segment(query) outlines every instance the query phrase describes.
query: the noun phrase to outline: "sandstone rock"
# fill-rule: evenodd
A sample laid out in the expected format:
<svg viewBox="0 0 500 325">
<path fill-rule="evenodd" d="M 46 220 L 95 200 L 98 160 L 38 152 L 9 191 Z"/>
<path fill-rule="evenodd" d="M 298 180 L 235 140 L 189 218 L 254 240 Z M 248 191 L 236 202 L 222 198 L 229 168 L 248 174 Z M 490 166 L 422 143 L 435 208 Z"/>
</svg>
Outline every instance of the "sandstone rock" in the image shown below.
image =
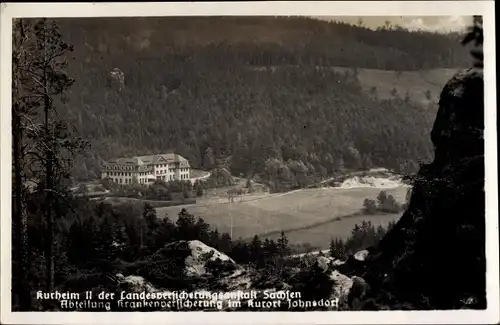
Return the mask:
<svg viewBox="0 0 500 325">
<path fill-rule="evenodd" d="M 249 290 L 252 284 L 252 279 L 246 270 L 241 268 L 236 270 L 233 274 L 220 280 L 220 283 L 226 286 L 228 291 L 243 290 Z"/>
<path fill-rule="evenodd" d="M 328 258 L 323 256 L 319 256 L 317 259 L 318 266 L 325 272 L 328 270 L 331 260 Z"/>
<path fill-rule="evenodd" d="M 345 264 L 345 261 L 338 259 L 334 260 L 330 263 L 334 266 L 340 266 Z"/>
<path fill-rule="evenodd" d="M 221 260 L 219 261 L 227 262 L 232 264 L 236 264 L 233 260 L 226 255 L 211 247 L 197 240 L 188 241 L 188 245 L 191 252 L 191 255 L 186 258 L 186 274 L 189 276 L 201 276 L 206 274 L 206 270 L 205 266 L 208 261 Z"/>
<path fill-rule="evenodd" d="M 435 148 L 435 156 L 432 164 L 422 165 L 415 179 L 408 208 L 393 229 L 383 238 L 373 254 L 364 260 L 368 264 L 362 276 L 370 286 L 369 298 L 377 300 L 379 304 L 390 306 L 396 301 L 422 309 L 428 308 L 437 309 L 474 308 L 486 308 L 486 290 L 485 275 L 486 271 L 485 246 L 484 151 L 484 85 L 482 69 L 474 68 L 457 73 L 446 85 L 440 95 L 439 108 L 431 134 L 431 139 Z M 459 283 L 443 280 L 451 274 L 456 278 L 469 279 Z M 470 296 L 478 297 L 471 306 L 465 303 Z"/>
<path fill-rule="evenodd" d="M 358 252 L 354 254 L 354 259 L 358 260 L 359 261 L 364 261 L 369 254 L 369 251 L 367 250 L 361 250 L 363 251 L 358 251 Z"/>
<path fill-rule="evenodd" d="M 154 292 L 158 291 L 153 285 L 140 276 L 131 275 L 126 277 L 122 277 L 124 276 L 120 274 L 115 275 L 120 281 L 120 287 L 126 288 L 129 292 L 138 292 L 136 293 L 145 292 Z"/>
<path fill-rule="evenodd" d="M 347 299 L 348 296 L 350 291 L 353 284 L 353 280 L 347 276 L 342 274 L 336 270 L 331 273 L 330 278 L 335 281 L 333 296 L 333 297 L 341 299 Z"/>
<path fill-rule="evenodd" d="M 112 85 L 119 90 L 122 90 L 124 87 L 124 78 L 125 78 L 124 74 L 120 69 L 116 68 L 114 68 L 110 73 L 110 77 Z"/>
</svg>

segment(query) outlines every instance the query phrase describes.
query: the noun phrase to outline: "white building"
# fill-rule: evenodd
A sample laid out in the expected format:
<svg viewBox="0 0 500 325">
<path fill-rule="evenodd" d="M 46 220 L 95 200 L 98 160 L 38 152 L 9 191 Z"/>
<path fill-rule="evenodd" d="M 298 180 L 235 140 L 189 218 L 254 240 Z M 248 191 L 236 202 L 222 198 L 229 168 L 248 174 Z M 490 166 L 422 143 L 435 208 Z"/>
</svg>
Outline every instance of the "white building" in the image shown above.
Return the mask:
<svg viewBox="0 0 500 325">
<path fill-rule="evenodd" d="M 131 184 L 135 183 L 147 185 L 157 180 L 169 181 L 178 180 L 190 180 L 190 166 L 188 160 L 178 154 L 172 153 L 143 156 L 138 156 L 130 158 L 120 158 L 108 161 L 103 168 L 101 175 L 102 179 L 107 178 L 118 184 Z"/>
</svg>

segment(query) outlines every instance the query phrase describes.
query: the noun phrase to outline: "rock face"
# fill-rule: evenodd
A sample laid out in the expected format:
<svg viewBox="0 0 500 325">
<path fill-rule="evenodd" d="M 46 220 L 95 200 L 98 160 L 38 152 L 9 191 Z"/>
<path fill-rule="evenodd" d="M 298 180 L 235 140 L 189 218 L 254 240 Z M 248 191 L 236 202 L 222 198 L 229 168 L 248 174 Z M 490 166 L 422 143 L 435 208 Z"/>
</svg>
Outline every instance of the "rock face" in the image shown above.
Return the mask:
<svg viewBox="0 0 500 325">
<path fill-rule="evenodd" d="M 110 75 L 111 86 L 118 90 L 118 91 L 122 91 L 125 85 L 125 76 L 123 72 L 119 69 L 115 68 L 110 72 L 109 77 Z"/>
<path fill-rule="evenodd" d="M 474 68 L 458 73 L 447 84 L 441 93 L 438 112 L 431 135 L 435 150 L 435 158 L 431 164 L 422 165 L 414 182 L 409 206 L 397 224 L 365 259 L 364 267 L 355 269 L 372 288 L 367 296 L 371 302 L 362 308 L 377 309 L 405 304 L 417 309 L 486 308 L 485 263 L 485 216 L 484 171 L 484 84 L 482 70 Z M 381 292 L 390 292 L 391 298 L 386 296 Z"/>
<path fill-rule="evenodd" d="M 193 240 L 188 242 L 188 246 L 191 252 L 191 254 L 187 257 L 185 261 L 186 267 L 186 275 L 191 276 L 200 276 L 205 274 L 206 270 L 205 266 L 208 261 L 220 260 L 221 262 L 225 262 L 235 264 L 233 260 L 226 255 L 211 247 L 197 240 Z"/>
<path fill-rule="evenodd" d="M 334 296 L 343 299 L 347 298 L 348 295 L 353 285 L 353 280 L 349 277 L 335 270 L 331 273 L 330 278 L 335 281 L 334 292 Z"/>
<path fill-rule="evenodd" d="M 132 275 L 125 277 L 121 274 L 117 274 L 117 278 L 119 282 L 121 288 L 125 289 L 129 292 L 135 292 L 139 293 L 144 292 L 148 293 L 149 292 L 154 292 L 158 291 L 153 285 L 140 276 L 136 276 Z"/>
<path fill-rule="evenodd" d="M 360 251 L 354 254 L 354 258 L 359 261 L 364 261 L 369 254 L 368 250 L 364 250 Z"/>
<path fill-rule="evenodd" d="M 317 259 L 318 266 L 324 271 L 326 272 L 328 269 L 331 262 L 332 261 L 328 258 L 324 256 L 319 256 Z"/>
<path fill-rule="evenodd" d="M 304 284 L 318 278 L 324 277 L 333 281 L 329 298 L 334 299 L 338 298 L 341 305 L 345 306 L 348 300 L 348 295 L 352 288 L 363 293 L 360 297 L 364 297 L 363 287 L 359 285 L 363 279 L 344 275 L 335 268 L 343 263 L 330 257 L 322 256 L 309 256 L 309 260 L 304 260 L 307 266 L 290 268 L 292 276 L 286 279 L 275 277 L 266 273 L 262 279 L 262 270 L 236 264 L 231 258 L 215 249 L 197 240 L 192 241 L 178 241 L 170 243 L 150 256 L 147 260 L 139 262 L 143 267 L 127 268 L 124 274 L 119 273 L 114 276 L 118 289 L 133 293 L 164 292 L 180 290 L 191 290 L 198 293 L 228 293 L 238 291 L 254 291 L 262 295 L 264 291 L 273 292 L 295 291 L 299 288 L 304 289 Z M 171 271 L 168 266 L 176 262 L 182 272 L 178 273 Z M 315 272 L 303 274 L 304 270 L 314 270 L 313 265 L 317 266 Z M 223 310 L 229 309 L 224 302 Z M 177 280 L 184 282 L 179 287 Z M 317 290 L 326 289 L 324 287 L 313 289 Z M 359 253 L 364 256 L 364 251 Z M 263 283 L 264 278 L 267 282 Z"/>
</svg>

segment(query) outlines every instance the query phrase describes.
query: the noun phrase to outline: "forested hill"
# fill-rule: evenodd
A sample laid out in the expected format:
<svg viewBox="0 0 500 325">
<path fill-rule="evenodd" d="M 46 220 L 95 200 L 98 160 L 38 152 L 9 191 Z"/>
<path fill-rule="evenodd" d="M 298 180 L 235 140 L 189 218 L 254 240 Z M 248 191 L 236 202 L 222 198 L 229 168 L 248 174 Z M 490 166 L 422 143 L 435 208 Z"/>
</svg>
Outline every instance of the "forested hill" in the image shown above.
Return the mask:
<svg viewBox="0 0 500 325">
<path fill-rule="evenodd" d="M 235 173 L 284 173 L 280 177 L 287 178 L 288 171 L 311 175 L 324 175 L 342 167 L 359 168 L 374 166 L 415 169 L 417 160 L 432 158 L 432 150 L 428 135 L 436 110 L 432 105 L 423 106 L 404 93 L 395 91 L 389 99 L 380 97 L 375 86 L 368 91 L 359 82 L 358 69 L 396 70 L 394 75 L 416 70 L 444 68 L 455 69 L 470 66 L 469 52 L 459 45 L 459 36 L 407 31 L 398 28 L 371 30 L 350 25 L 303 18 L 234 18 L 227 17 L 195 18 L 67 19 L 57 21 L 65 40 L 75 48 L 68 72 L 77 81 L 68 94 L 67 114 L 82 135 L 92 142 L 90 157 L 80 162 L 78 176 L 95 178 L 101 160 L 124 155 L 135 155 L 170 150 L 175 150 L 190 159 L 195 167 L 211 168 L 218 163 L 224 163 Z M 351 67 L 340 70 L 335 67 Z"/>
<path fill-rule="evenodd" d="M 393 28 L 382 28 L 376 31 L 343 23 L 322 21 L 301 17 L 280 18 L 270 17 L 160 17 L 138 18 L 63 19 L 58 21 L 63 33 L 75 46 L 80 60 L 90 61 L 97 60 L 101 63 L 130 65 L 129 60 L 158 60 L 165 62 L 172 60 L 201 60 L 200 64 L 229 63 L 248 64 L 327 65 L 392 70 L 409 70 L 435 68 L 452 68 L 468 66 L 470 61 L 469 54 L 462 50 L 456 34 L 447 35 L 425 32 L 409 32 L 403 29 Z"/>
</svg>

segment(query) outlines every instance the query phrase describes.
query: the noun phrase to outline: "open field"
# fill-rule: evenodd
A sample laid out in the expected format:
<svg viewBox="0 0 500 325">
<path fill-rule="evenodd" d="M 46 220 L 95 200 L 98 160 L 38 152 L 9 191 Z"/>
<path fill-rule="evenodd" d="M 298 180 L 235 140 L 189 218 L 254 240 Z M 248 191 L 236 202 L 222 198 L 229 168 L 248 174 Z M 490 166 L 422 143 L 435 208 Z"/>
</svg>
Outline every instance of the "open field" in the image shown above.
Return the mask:
<svg viewBox="0 0 500 325">
<path fill-rule="evenodd" d="M 286 235 L 292 244 L 308 243 L 312 246 L 324 249 L 328 248 L 331 239 L 340 238 L 345 240 L 350 234 L 356 224 L 360 224 L 364 221 L 370 221 L 376 227 L 380 225 L 386 227 L 389 222 L 398 220 L 403 213 L 399 213 L 397 214 L 386 214 L 364 215 L 343 218 L 340 220 L 335 220 L 312 227 L 298 230 L 285 231 Z M 263 236 L 262 239 L 267 238 L 276 240 L 279 236 L 278 232 Z"/>
<path fill-rule="evenodd" d="M 413 71 L 397 71 L 373 69 L 364 69 L 360 68 L 358 71 L 358 79 L 364 92 L 369 94 L 375 86 L 377 96 L 382 99 L 388 99 L 393 98 L 392 92 L 395 88 L 399 97 L 404 97 L 407 91 L 412 100 L 426 106 L 431 103 L 436 103 L 442 89 L 446 83 L 459 69 L 450 69 L 442 68 Z M 252 67 L 253 70 L 261 70 L 290 69 L 301 68 L 297 66 L 267 66 L 265 67 Z M 317 69 L 334 70 L 335 72 L 344 73 L 349 72 L 352 68 L 329 66 L 318 66 Z M 425 94 L 429 90 L 430 98 Z"/>
<path fill-rule="evenodd" d="M 459 69 L 433 69 L 417 71 L 404 71 L 400 72 L 374 69 L 358 69 L 358 78 L 364 91 L 369 93 L 372 87 L 376 87 L 377 94 L 379 98 L 384 99 L 393 98 L 391 91 L 395 88 L 400 97 L 404 97 L 407 91 L 411 99 L 422 104 L 427 105 L 431 102 L 437 102 L 441 91 L 446 83 Z M 336 67 L 335 70 L 344 72 L 349 68 Z M 426 91 L 430 91 L 430 101 L 426 96 Z"/>
<path fill-rule="evenodd" d="M 161 208 L 157 209 L 158 215 L 162 216 L 166 213 L 171 220 L 175 222 L 179 211 L 184 208 L 197 217 L 201 217 L 212 226 L 223 232 L 229 232 L 233 224 L 233 238 L 246 238 L 275 231 L 294 229 L 340 217 L 356 213 L 362 208 L 363 200 L 367 198 L 375 199 L 381 189 L 377 188 L 354 188 L 350 189 L 334 188 L 321 188 L 292 191 L 287 193 L 271 194 L 266 193 L 246 195 L 241 199 L 236 199 L 234 203 L 229 203 L 227 199 L 219 198 L 201 199 L 196 204 Z M 361 222 L 365 217 L 356 217 L 341 223 L 346 225 L 340 228 L 339 221 L 319 227 L 327 242 L 333 237 L 347 236 L 356 222 Z M 302 238 L 312 239 L 315 235 L 315 228 L 291 232 L 290 243 L 305 242 Z M 388 194 L 392 194 L 398 202 L 404 202 L 407 189 L 403 187 L 385 189 Z M 371 216 L 366 217 L 372 219 L 374 224 L 378 225 L 375 219 L 391 221 L 390 215 L 384 215 L 383 217 Z M 324 239 L 317 238 L 318 243 Z M 332 234 L 328 234 L 331 228 Z"/>
</svg>

